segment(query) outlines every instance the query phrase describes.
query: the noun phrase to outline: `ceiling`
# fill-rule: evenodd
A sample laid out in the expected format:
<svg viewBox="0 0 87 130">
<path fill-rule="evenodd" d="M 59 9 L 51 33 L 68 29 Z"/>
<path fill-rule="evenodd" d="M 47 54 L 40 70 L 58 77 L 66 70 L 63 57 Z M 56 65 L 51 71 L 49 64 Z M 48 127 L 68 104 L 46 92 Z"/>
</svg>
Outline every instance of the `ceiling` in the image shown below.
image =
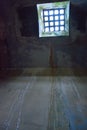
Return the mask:
<svg viewBox="0 0 87 130">
<path fill-rule="evenodd" d="M 23 1 L 26 1 L 24 0 L 0 0 L 0 14 L 4 12 L 6 12 L 6 11 L 9 6 L 10 4 L 10 6 L 14 6 L 15 4 L 15 3 Z M 71 4 L 76 6 L 77 9 L 77 7 L 81 8 L 82 12 L 84 9 L 87 13 L 87 0 L 70 0 Z M 38 1 L 40 0 L 36 0 Z M 57 0 L 53 0 L 55 1 Z M 35 0 L 33 0 L 33 1 L 34 1 Z M 43 1 L 44 1 L 45 0 L 43 0 Z M 50 0 L 48 0 L 48 1 L 49 1 Z"/>
<path fill-rule="evenodd" d="M 79 5 L 83 5 L 81 6 L 86 5 L 87 7 L 87 0 L 71 0 L 69 1 L 73 4 Z M 0 3 L 7 2 L 15 3 L 19 1 L 22 1 L 20 0 L 0 0 Z M 44 1 L 45 0 L 43 0 L 43 1 Z M 56 1 L 57 0 L 55 0 L 55 1 Z"/>
</svg>

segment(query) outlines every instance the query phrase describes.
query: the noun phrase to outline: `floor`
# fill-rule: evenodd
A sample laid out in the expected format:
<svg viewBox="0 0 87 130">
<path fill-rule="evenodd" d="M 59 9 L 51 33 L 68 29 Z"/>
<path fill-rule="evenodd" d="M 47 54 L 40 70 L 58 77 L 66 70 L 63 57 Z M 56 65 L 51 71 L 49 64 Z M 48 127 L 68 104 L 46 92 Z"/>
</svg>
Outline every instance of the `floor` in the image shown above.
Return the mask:
<svg viewBox="0 0 87 130">
<path fill-rule="evenodd" d="M 0 130 L 87 130 L 87 78 L 86 76 L 82 77 L 78 76 L 15 76 L 17 77 L 12 77 L 0 81 Z"/>
</svg>

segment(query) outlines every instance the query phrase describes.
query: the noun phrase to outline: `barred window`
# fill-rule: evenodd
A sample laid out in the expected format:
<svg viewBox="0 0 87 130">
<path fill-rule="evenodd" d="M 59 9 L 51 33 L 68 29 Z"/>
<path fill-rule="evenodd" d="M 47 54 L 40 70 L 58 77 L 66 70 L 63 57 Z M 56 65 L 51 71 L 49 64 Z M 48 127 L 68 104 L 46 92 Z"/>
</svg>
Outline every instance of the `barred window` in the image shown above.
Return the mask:
<svg viewBox="0 0 87 130">
<path fill-rule="evenodd" d="M 70 1 L 63 1 L 61 2 L 62 1 L 58 2 L 48 3 L 37 4 L 38 19 L 39 29 L 39 37 L 50 37 L 55 36 L 53 37 L 58 36 L 69 36 L 69 19 L 70 7 L 69 9 L 70 5 Z"/>
<path fill-rule="evenodd" d="M 44 28 L 44 32 L 53 32 L 64 31 L 65 29 L 65 8 L 56 8 L 54 9 L 43 9 L 43 18 Z"/>
</svg>

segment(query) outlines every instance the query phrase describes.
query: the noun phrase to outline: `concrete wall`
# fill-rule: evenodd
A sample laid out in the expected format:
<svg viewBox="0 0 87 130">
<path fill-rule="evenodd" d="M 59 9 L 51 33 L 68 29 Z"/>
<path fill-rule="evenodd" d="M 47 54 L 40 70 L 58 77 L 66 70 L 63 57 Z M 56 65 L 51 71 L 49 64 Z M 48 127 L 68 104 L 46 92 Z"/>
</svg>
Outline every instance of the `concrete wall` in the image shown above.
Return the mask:
<svg viewBox="0 0 87 130">
<path fill-rule="evenodd" d="M 50 65 L 50 45 L 52 48 L 52 52 L 54 65 L 60 67 L 87 67 L 87 32 L 82 32 L 76 28 L 76 25 L 77 23 L 74 18 L 70 15 L 70 36 L 68 37 L 58 37 L 44 38 L 40 38 L 36 36 L 32 37 L 22 37 L 20 31 L 21 24 L 18 18 L 17 9 L 17 7 L 21 6 L 21 7 L 25 6 L 29 6 L 34 5 L 41 2 L 38 0 L 18 0 L 16 3 L 14 0 L 8 5 L 9 9 L 8 13 L 9 12 L 7 20 L 7 42 L 9 53 L 9 68 L 20 68 L 39 67 L 49 67 Z M 50 0 L 45 0 L 40 1 L 43 3 L 46 2 L 50 2 L 55 0 L 48 1 Z"/>
</svg>

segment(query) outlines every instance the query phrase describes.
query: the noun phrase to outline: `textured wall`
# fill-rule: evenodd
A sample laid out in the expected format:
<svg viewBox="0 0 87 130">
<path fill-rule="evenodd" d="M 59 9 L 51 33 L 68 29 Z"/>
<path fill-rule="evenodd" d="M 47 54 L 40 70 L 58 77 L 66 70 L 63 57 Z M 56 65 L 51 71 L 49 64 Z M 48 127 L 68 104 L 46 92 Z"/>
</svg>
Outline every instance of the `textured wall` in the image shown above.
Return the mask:
<svg viewBox="0 0 87 130">
<path fill-rule="evenodd" d="M 18 18 L 17 9 L 17 7 L 21 6 L 29 6 L 34 5 L 41 2 L 38 0 L 20 0 L 16 2 L 12 1 L 10 5 L 9 6 L 9 12 L 10 12 L 8 16 L 7 37 L 8 46 L 9 50 L 9 57 L 10 61 L 9 66 L 11 68 L 19 68 L 38 67 L 49 67 L 50 61 L 50 48 L 52 45 L 52 49 L 53 61 L 55 66 L 66 67 L 87 67 L 87 32 L 80 32 L 82 31 L 78 29 L 77 24 L 78 23 L 74 16 L 75 16 L 75 11 L 73 15 L 71 13 L 70 16 L 70 36 L 68 37 L 59 37 L 47 38 L 29 37 L 22 37 L 20 31 L 21 24 Z M 42 3 L 45 2 L 49 2 L 49 0 L 43 0 Z M 53 1 L 55 0 L 50 0 Z"/>
</svg>

